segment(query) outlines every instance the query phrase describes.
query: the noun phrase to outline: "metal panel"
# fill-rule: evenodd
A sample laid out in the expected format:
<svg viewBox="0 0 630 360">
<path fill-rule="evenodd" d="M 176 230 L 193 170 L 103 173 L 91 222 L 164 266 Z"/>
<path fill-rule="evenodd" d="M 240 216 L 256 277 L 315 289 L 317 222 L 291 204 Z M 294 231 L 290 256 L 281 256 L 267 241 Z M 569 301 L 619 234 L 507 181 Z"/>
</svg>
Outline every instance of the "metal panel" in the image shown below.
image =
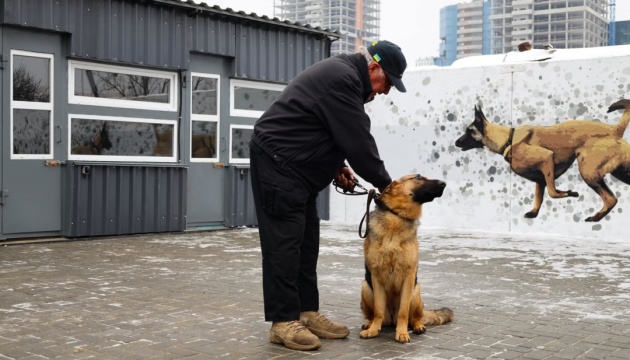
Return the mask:
<svg viewBox="0 0 630 360">
<path fill-rule="evenodd" d="M 186 226 L 186 210 L 187 168 L 179 166 L 108 165 L 91 163 L 69 162 L 67 166 L 66 192 L 64 210 L 63 235 L 70 237 L 113 235 L 159 232 L 184 231 Z"/>
<path fill-rule="evenodd" d="M 251 188 L 251 177 L 249 173 L 249 166 L 239 166 L 234 165 L 226 167 L 226 196 L 225 203 L 226 207 L 225 216 L 225 226 L 229 227 L 250 226 L 257 226 L 257 222 L 256 211 Z"/>
<path fill-rule="evenodd" d="M 277 82 L 288 82 L 303 69 L 329 56 L 332 32 L 324 30 L 257 16 L 198 5 L 176 1 L 82 0 L 23 0 L 0 2 L 4 4 L 4 23 L 70 33 L 70 55 L 74 57 L 118 62 L 172 69 L 188 69 L 190 51 L 222 55 L 236 58 L 235 76 Z"/>
</svg>

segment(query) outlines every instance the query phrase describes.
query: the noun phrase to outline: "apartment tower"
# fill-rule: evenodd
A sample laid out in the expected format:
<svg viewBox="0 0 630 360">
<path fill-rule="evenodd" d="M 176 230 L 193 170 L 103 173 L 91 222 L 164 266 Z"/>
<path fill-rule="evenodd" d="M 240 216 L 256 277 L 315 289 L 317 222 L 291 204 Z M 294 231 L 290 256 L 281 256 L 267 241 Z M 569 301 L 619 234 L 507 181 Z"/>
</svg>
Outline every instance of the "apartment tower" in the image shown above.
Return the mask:
<svg viewBox="0 0 630 360">
<path fill-rule="evenodd" d="M 456 60 L 460 58 L 475 55 L 489 54 L 491 50 L 490 11 L 490 2 L 482 0 L 473 0 L 472 2 L 446 6 L 440 10 L 440 56 L 435 60 L 435 64 L 441 66 L 449 65 Z"/>
<path fill-rule="evenodd" d="M 338 30 L 342 35 L 341 39 L 332 43 L 331 54 L 352 53 L 356 52 L 360 46 L 367 46 L 372 42 L 380 38 L 380 0 L 274 0 L 274 16 L 283 19 L 333 30 Z"/>
<path fill-rule="evenodd" d="M 608 45 L 608 6 L 609 0 L 491 0 L 492 53 L 497 54 L 512 51 L 522 42 L 529 41 L 536 48 L 541 48 L 548 44 L 556 48 L 580 48 L 604 46 Z"/>
</svg>

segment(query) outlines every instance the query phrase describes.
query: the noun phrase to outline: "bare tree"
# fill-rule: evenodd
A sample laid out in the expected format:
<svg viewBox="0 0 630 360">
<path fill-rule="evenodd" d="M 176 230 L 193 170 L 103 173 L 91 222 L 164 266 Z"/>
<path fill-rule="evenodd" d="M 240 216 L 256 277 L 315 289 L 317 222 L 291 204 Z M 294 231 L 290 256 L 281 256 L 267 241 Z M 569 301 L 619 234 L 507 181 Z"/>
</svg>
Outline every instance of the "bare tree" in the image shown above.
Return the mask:
<svg viewBox="0 0 630 360">
<path fill-rule="evenodd" d="M 43 102 L 49 102 L 49 87 L 43 84 L 41 79 L 36 79 L 34 75 L 29 72 L 23 64 L 13 70 L 13 101 L 20 101 Z"/>
</svg>

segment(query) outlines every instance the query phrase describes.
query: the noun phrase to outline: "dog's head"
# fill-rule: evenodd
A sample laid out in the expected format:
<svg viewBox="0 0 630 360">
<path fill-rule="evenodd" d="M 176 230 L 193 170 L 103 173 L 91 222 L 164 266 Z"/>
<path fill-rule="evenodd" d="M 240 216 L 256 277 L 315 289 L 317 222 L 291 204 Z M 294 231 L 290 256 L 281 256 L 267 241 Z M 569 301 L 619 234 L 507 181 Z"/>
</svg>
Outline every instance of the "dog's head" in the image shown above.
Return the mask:
<svg viewBox="0 0 630 360">
<path fill-rule="evenodd" d="M 485 132 L 487 120 L 480 107 L 475 106 L 475 118 L 473 122 L 466 128 L 464 135 L 457 139 L 455 145 L 460 148 L 464 151 L 476 148 L 484 148 L 483 140 L 486 136 Z"/>
<path fill-rule="evenodd" d="M 428 179 L 418 174 L 410 174 L 402 177 L 392 182 L 389 186 L 384 189 L 383 193 L 379 196 L 379 200 L 394 212 L 406 218 L 412 219 L 416 219 L 420 217 L 422 204 L 430 202 L 436 198 L 442 196 L 447 183 L 439 180 Z"/>
<path fill-rule="evenodd" d="M 98 136 L 93 140 L 93 144 L 96 148 L 99 154 L 102 149 L 104 149 L 108 150 L 112 148 L 112 144 L 109 137 L 109 133 L 107 127 L 107 123 L 104 123 L 102 128 Z"/>
</svg>

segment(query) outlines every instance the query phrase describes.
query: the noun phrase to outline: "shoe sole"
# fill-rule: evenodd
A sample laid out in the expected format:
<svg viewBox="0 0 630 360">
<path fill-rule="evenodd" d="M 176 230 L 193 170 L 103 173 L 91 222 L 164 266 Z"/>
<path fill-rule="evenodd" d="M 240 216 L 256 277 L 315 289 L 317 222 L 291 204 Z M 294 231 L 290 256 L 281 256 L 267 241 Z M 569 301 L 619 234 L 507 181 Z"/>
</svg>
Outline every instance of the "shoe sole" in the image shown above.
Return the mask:
<svg viewBox="0 0 630 360">
<path fill-rule="evenodd" d="M 320 338 L 329 339 L 342 339 L 346 338 L 349 334 L 349 329 L 345 334 L 333 333 L 329 332 L 312 328 L 311 328 L 307 326 L 308 330 L 315 335 Z"/>
<path fill-rule="evenodd" d="M 320 348 L 321 347 L 321 343 L 313 345 L 304 345 L 293 342 L 287 341 L 285 343 L 281 337 L 273 335 L 270 335 L 269 339 L 271 343 L 273 343 L 283 345 L 289 348 L 294 350 L 307 351 L 316 350 Z"/>
</svg>

